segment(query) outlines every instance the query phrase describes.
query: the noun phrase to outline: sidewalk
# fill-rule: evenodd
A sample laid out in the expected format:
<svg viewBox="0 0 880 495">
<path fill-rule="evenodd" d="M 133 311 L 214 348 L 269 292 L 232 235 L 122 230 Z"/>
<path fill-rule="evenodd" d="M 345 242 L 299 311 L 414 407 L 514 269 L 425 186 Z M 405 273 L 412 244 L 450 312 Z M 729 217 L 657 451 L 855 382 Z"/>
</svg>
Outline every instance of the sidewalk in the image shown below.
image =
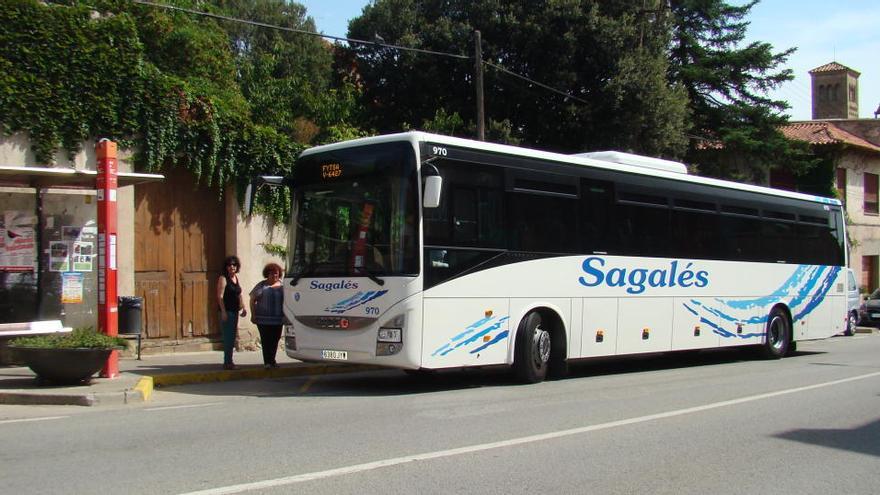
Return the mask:
<svg viewBox="0 0 880 495">
<path fill-rule="evenodd" d="M 371 366 L 328 363 L 306 363 L 290 358 L 280 349 L 276 355 L 280 368 L 265 370 L 262 364 L 262 355 L 260 351 L 235 352 L 234 358 L 239 370 L 222 370 L 222 351 L 212 351 L 142 356 L 142 360 L 127 357 L 119 359 L 120 377 L 113 379 L 93 378 L 89 385 L 75 386 L 39 385 L 33 372 L 28 367 L 0 367 L 0 404 L 45 405 L 80 405 L 84 406 L 115 405 L 149 401 L 154 387 L 239 380 L 355 372 L 377 369 Z"/>
</svg>

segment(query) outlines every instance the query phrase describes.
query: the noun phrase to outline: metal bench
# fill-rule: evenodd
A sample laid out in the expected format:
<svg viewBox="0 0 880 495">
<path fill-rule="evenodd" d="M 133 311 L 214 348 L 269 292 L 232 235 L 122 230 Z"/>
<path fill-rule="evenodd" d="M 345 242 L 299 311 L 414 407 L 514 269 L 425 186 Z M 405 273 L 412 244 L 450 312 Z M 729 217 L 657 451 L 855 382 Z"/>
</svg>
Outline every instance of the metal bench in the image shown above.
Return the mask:
<svg viewBox="0 0 880 495">
<path fill-rule="evenodd" d="M 8 323 L 0 324 L 0 337 L 13 337 L 31 335 L 40 335 L 54 333 L 66 333 L 72 330 L 69 326 L 64 328 L 60 320 L 48 320 L 46 321 L 38 321 L 14 323 Z"/>
</svg>

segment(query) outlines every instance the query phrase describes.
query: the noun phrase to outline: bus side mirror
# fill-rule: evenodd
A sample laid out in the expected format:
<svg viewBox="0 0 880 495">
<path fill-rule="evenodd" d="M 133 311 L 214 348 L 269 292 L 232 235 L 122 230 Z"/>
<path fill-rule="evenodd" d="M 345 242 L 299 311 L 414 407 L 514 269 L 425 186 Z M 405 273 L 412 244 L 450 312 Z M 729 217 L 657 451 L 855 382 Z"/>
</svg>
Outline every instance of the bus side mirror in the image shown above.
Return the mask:
<svg viewBox="0 0 880 495">
<path fill-rule="evenodd" d="M 442 177 L 438 175 L 425 176 L 425 184 L 423 198 L 423 208 L 437 208 L 440 203 L 442 188 Z"/>
<path fill-rule="evenodd" d="M 254 192 L 256 188 L 253 182 L 247 184 L 244 195 L 243 211 L 246 218 L 252 215 L 254 199 Z"/>
<path fill-rule="evenodd" d="M 259 176 L 246 186 L 243 205 L 243 211 L 246 217 L 250 217 L 253 210 L 255 196 L 259 188 L 264 185 L 268 185 L 272 187 L 285 186 L 291 187 L 293 184 L 291 180 L 280 176 Z"/>
</svg>

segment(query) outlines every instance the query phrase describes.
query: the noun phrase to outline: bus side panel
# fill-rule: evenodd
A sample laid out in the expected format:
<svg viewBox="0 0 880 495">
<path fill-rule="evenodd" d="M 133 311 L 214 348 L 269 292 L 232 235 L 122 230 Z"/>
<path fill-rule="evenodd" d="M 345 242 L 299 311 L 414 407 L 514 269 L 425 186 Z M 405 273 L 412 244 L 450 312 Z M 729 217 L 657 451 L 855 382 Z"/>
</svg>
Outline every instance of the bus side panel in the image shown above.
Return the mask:
<svg viewBox="0 0 880 495">
<path fill-rule="evenodd" d="M 760 313 L 754 313 L 745 318 L 733 322 L 720 319 L 716 322 L 720 327 L 718 331 L 720 338 L 719 347 L 727 347 L 745 345 L 756 345 L 764 342 L 766 328 L 766 317 Z M 714 301 L 710 299 L 701 299 L 704 305 L 711 305 Z"/>
<path fill-rule="evenodd" d="M 518 322 L 510 323 L 510 304 L 508 298 L 424 298 L 423 338 L 422 347 L 423 351 L 422 368 L 441 368 L 503 364 L 507 362 L 512 328 L 514 333 Z"/>
<path fill-rule="evenodd" d="M 806 324 L 796 324 L 795 335 L 795 340 L 801 340 L 825 338 L 841 332 L 845 329 L 842 324 L 846 311 L 842 303 L 843 298 L 836 295 L 832 296 L 828 294 L 817 308 L 812 311 L 808 317 L 804 319 Z"/>
<path fill-rule="evenodd" d="M 672 342 L 673 298 L 665 297 L 638 297 L 634 298 L 620 298 L 619 303 L 619 317 L 617 354 L 629 354 L 666 351 L 671 350 Z"/>
<path fill-rule="evenodd" d="M 608 356 L 616 354 L 618 319 L 618 298 L 590 298 L 583 300 L 583 325 L 581 353 L 582 357 L 589 357 Z"/>
<path fill-rule="evenodd" d="M 582 352 L 583 324 L 584 323 L 583 316 L 583 299 L 579 298 L 575 298 L 571 300 L 571 325 L 568 332 L 568 342 L 567 355 L 569 359 L 578 358 L 582 357 Z"/>
<path fill-rule="evenodd" d="M 672 350 L 682 350 L 719 347 L 720 343 L 720 335 L 714 330 L 719 324 L 719 317 L 710 314 L 700 315 L 693 311 L 689 306 L 690 298 L 675 298 L 674 306 Z"/>
<path fill-rule="evenodd" d="M 845 294 L 830 298 L 832 303 L 831 308 L 830 325 L 831 331 L 834 334 L 842 333 L 846 330 L 847 308 L 847 301 Z M 825 332 L 816 332 L 811 327 L 811 338 L 824 338 L 828 336 Z"/>
</svg>

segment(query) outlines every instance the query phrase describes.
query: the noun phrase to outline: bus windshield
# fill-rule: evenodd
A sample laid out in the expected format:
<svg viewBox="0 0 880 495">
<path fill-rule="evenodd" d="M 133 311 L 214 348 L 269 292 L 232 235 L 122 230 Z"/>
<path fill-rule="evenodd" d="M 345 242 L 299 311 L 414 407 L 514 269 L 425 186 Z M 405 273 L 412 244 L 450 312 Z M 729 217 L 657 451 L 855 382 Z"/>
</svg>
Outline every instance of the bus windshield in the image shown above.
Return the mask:
<svg viewBox="0 0 880 495">
<path fill-rule="evenodd" d="M 294 278 L 315 277 L 365 276 L 373 278 L 398 275 L 418 275 L 417 222 L 418 215 L 415 153 L 410 143 L 396 142 L 326 152 L 300 158 L 295 171 L 294 213 L 292 217 L 289 267 Z"/>
</svg>

